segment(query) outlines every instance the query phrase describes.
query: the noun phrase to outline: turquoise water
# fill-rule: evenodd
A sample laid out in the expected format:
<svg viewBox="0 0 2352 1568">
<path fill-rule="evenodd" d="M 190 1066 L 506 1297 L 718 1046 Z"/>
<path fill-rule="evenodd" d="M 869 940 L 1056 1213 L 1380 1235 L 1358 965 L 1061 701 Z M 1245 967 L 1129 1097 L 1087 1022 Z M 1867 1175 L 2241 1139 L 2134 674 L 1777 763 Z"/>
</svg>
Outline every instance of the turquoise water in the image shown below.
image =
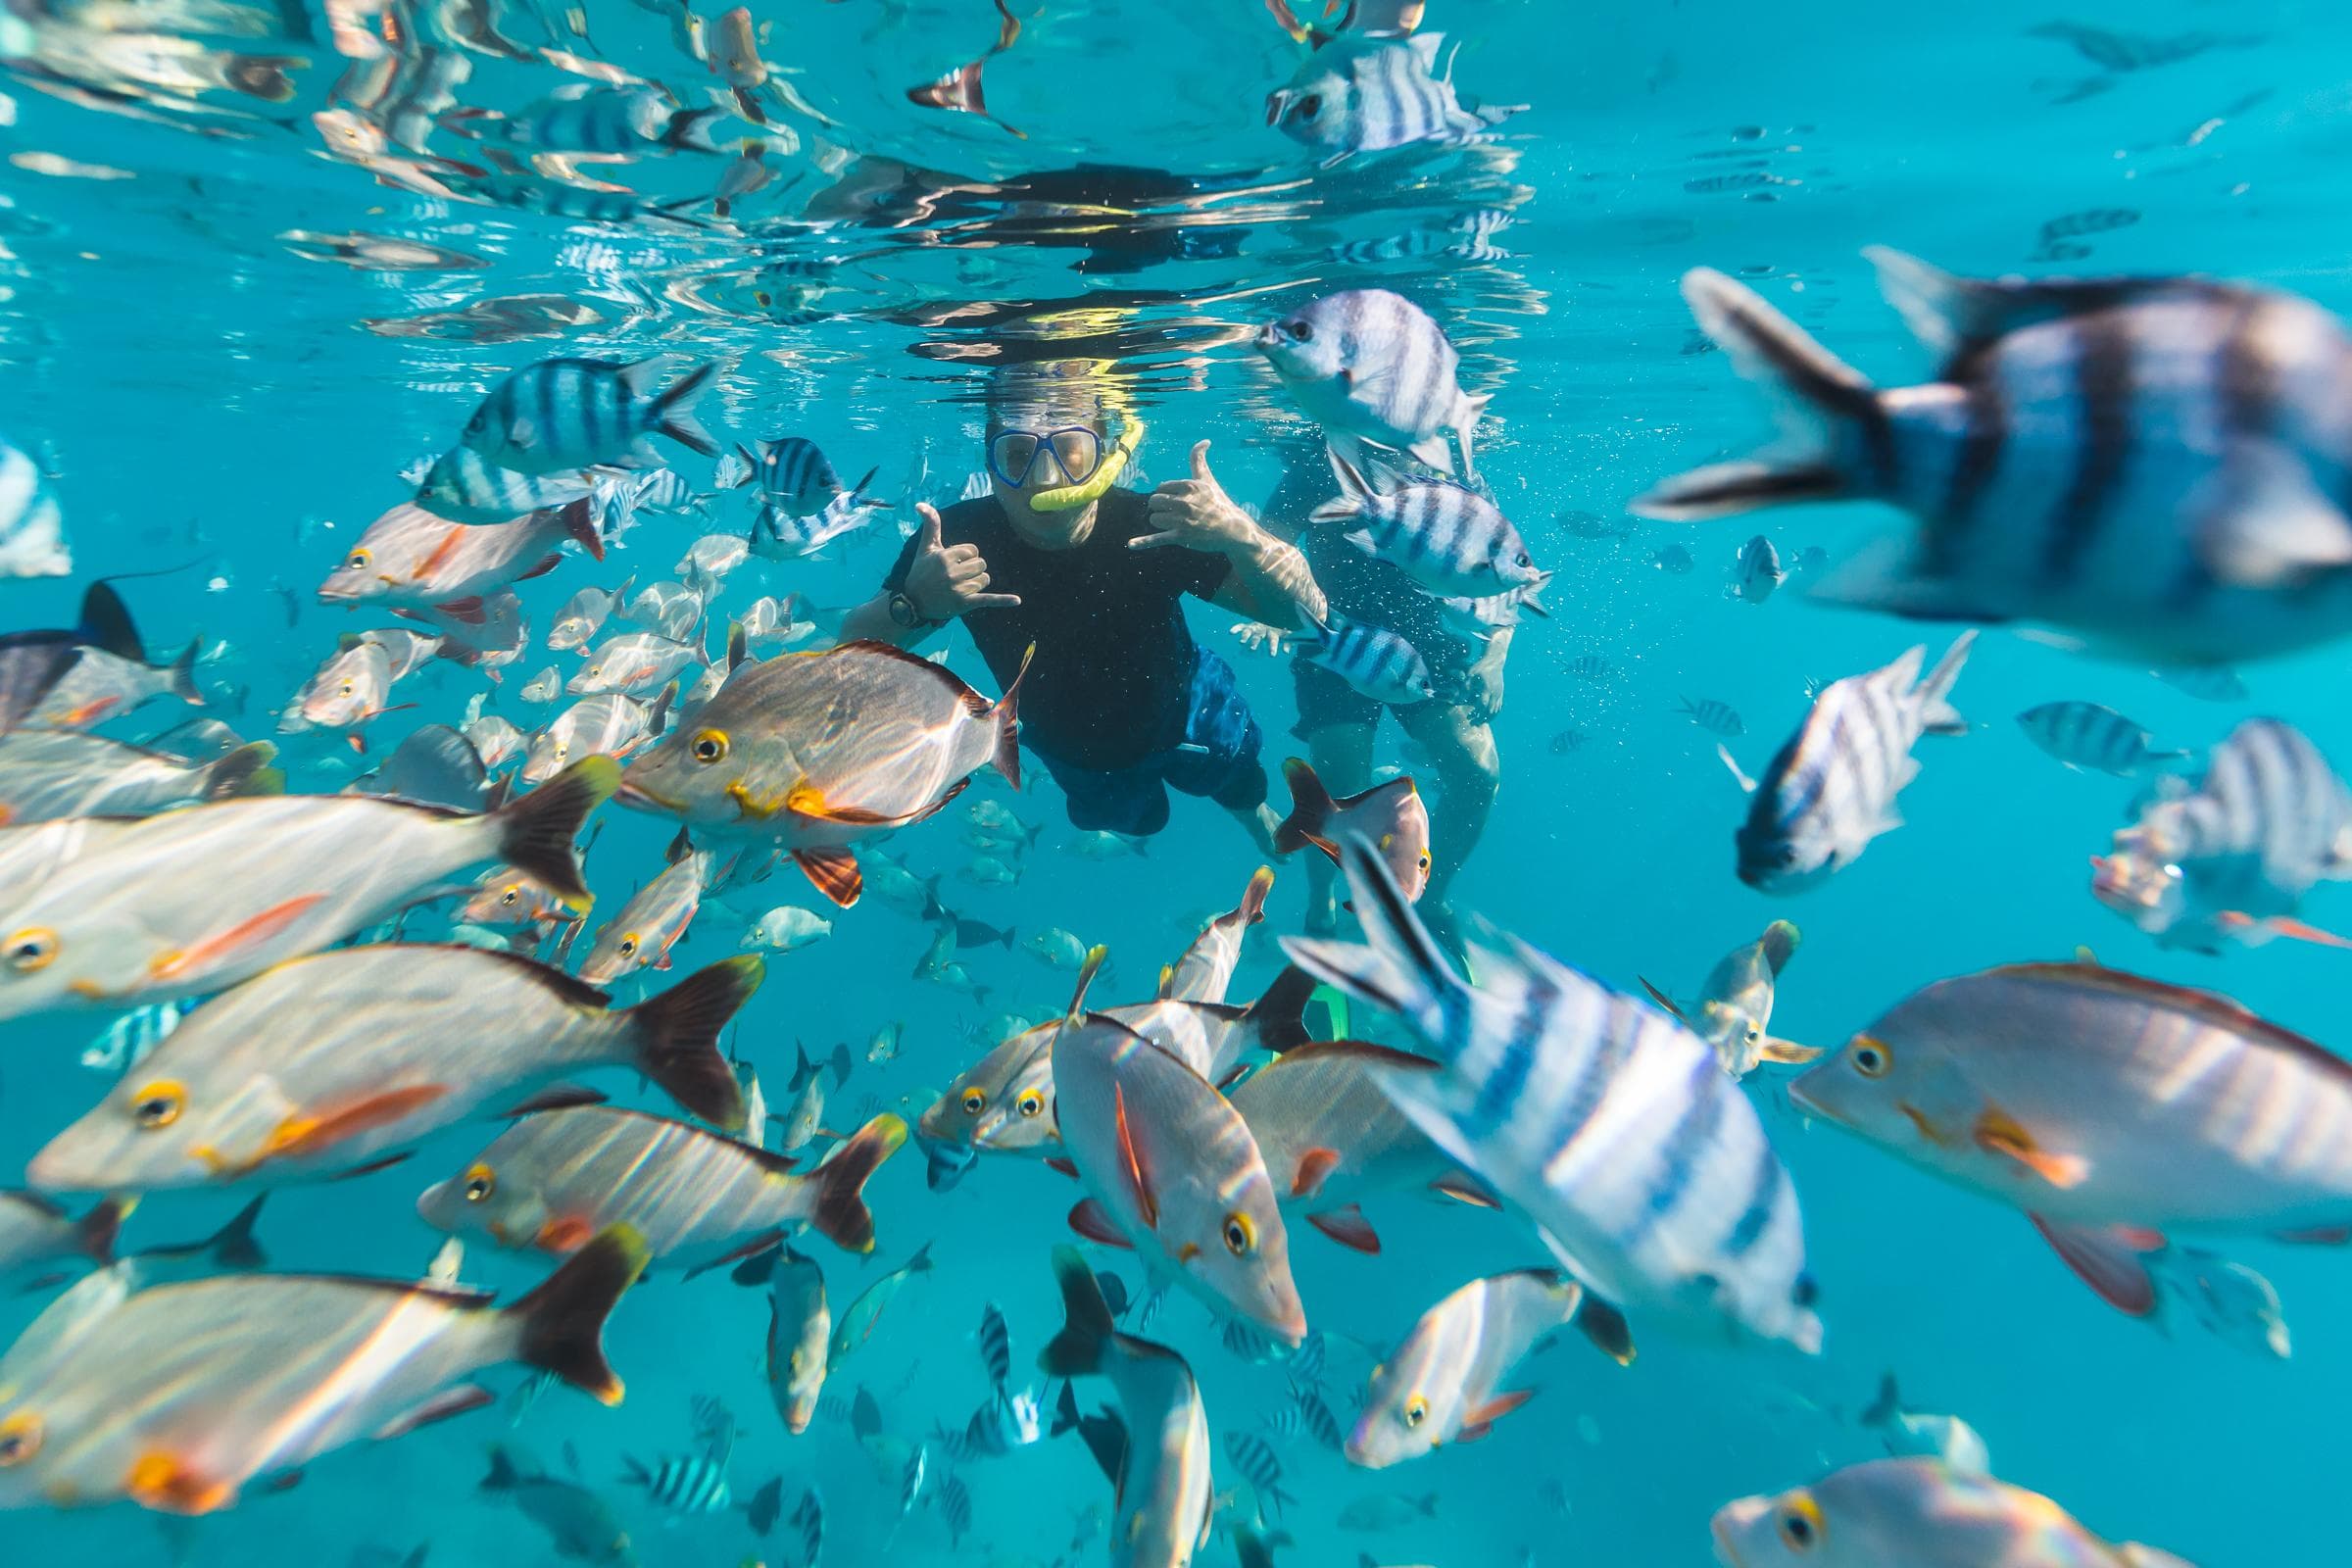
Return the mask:
<svg viewBox="0 0 2352 1568">
<path fill-rule="evenodd" d="M 874 591 L 915 500 L 952 500 L 977 466 L 980 372 L 1041 352 L 1110 360 L 1151 428 L 1143 471 L 1170 479 L 1198 438 L 1237 500 L 1262 503 L 1302 421 L 1249 340 L 1258 323 L 1332 287 L 1379 283 L 1432 311 L 1490 404 L 1479 467 L 1556 579 L 1510 658 L 1498 805 L 1454 903 L 1613 983 L 1690 991 L 1716 956 L 1783 914 L 1803 926 L 1775 1032 L 1830 1046 L 1928 980 L 2090 945 L 2109 963 L 2227 992 L 2330 1047 L 2342 1042 L 2343 955 L 2288 943 L 2216 959 L 2159 951 L 2088 898 L 2082 857 L 2105 846 L 2132 786 L 2056 769 L 2009 716 L 2060 697 L 2105 702 L 2182 748 L 2269 711 L 2352 758 L 2332 648 L 2250 667 L 2245 703 L 2200 703 L 2146 673 L 1990 631 L 1954 694 L 1974 732 L 1924 743 L 1902 828 L 1818 892 L 1769 900 L 1735 881 L 1730 836 L 1744 804 L 1678 701 L 1720 700 L 1745 719 L 1733 750 L 1752 773 L 1804 712 L 1806 680 L 1866 670 L 1944 632 L 1804 603 L 1801 575 L 1759 609 L 1726 596 L 1725 576 L 1751 532 L 1842 559 L 1887 516 L 1860 506 L 1689 526 L 1635 522 L 1625 500 L 1763 428 L 1755 398 L 1694 336 L 1674 282 L 1697 264 L 1738 274 L 1883 382 L 1927 371 L 1856 252 L 1886 242 L 1963 271 L 2191 271 L 2250 279 L 2352 308 L 2337 239 L 2351 23 L 2335 7 L 2170 4 L 2088 13 L 1689 3 L 1616 16 L 1457 0 L 1431 8 L 1466 98 L 1526 107 L 1483 146 L 1414 148 L 1327 170 L 1261 121 L 1302 51 L 1256 6 L 1045 5 L 986 69 L 988 120 L 916 106 L 905 91 L 979 55 L 999 34 L 986 4 L 766 4 L 761 53 L 803 103 L 772 110 L 773 178 L 719 220 L 707 201 L 732 154 L 686 149 L 566 169 L 494 127 L 608 66 L 700 107 L 724 92 L 653 10 L 451 7 L 344 15 L 345 32 L 420 39 L 429 56 L 338 54 L 330 11 L 287 5 L 15 6 L 0 25 L 0 431 L 45 464 L 75 544 L 74 577 L 5 587 L 5 628 L 67 625 L 89 578 L 165 571 L 121 585 L 155 651 L 202 634 L 222 717 L 255 738 L 341 634 L 375 622 L 315 604 L 314 586 L 506 371 L 549 356 L 719 358 L 705 419 L 728 439 L 806 435 L 898 508 L 821 561 L 743 566 L 721 606 L 793 590 L 834 607 Z M 1769 1067 L 1749 1087 L 1798 1186 L 1829 1341 L 1819 1360 L 1649 1339 L 1630 1372 L 1567 1344 L 1535 1364 L 1536 1398 L 1482 1442 L 1374 1476 L 1298 1441 L 1284 1447 L 1288 1564 L 1701 1564 L 1713 1508 L 1884 1451 L 1854 1418 L 1889 1368 L 1914 1403 L 1975 1424 L 2003 1478 L 2052 1495 L 2104 1536 L 2156 1543 L 2207 1568 L 2338 1561 L 2334 1463 L 2352 1280 L 2332 1250 L 2233 1245 L 2278 1287 L 2295 1333 L 2291 1362 L 2249 1356 L 2175 1311 L 2161 1333 L 2112 1314 L 2069 1278 L 2023 1221 L 1790 1112 Z M 737 1494 L 775 1475 L 826 1498 L 826 1561 L 1101 1562 L 1108 1489 L 1075 1442 L 967 1465 L 974 1524 L 957 1548 L 935 1502 L 900 1520 L 900 1481 L 829 1415 L 792 1439 L 766 1408 L 761 1294 L 667 1275 L 627 1298 L 609 1338 L 630 1396 L 616 1412 L 554 1391 L 510 1426 L 504 1407 L 318 1461 L 296 1488 L 169 1530 L 135 1509 L 0 1515 L 10 1560 L 338 1563 L 368 1547 L 447 1564 L 547 1561 L 546 1538 L 477 1486 L 485 1443 L 514 1441 L 554 1467 L 569 1444 L 651 1565 L 800 1561 L 789 1529 L 758 1542 L 739 1513 L 673 1524 L 618 1481 L 622 1459 L 686 1451 L 690 1396 L 714 1394 L 742 1418 Z M 970 1336 L 990 1300 L 1010 1319 L 1016 1378 L 1058 1321 L 1048 1258 L 1074 1189 L 1039 1165 L 990 1160 L 941 1195 L 909 1149 L 869 1189 L 882 1239 L 871 1265 L 820 1249 L 836 1307 L 927 1242 L 934 1259 L 828 1388 L 873 1391 L 896 1437 L 960 1426 L 988 1392 Z M 1050 1016 L 1069 981 L 1018 949 L 967 951 L 985 1002 L 906 978 L 930 933 L 870 899 L 810 950 L 776 956 L 738 1041 L 778 1098 L 798 1041 L 858 1057 L 841 1102 L 914 1114 L 986 1045 L 970 1037 L 998 1012 Z M 1083 859 L 1046 782 L 1007 803 L 1045 830 L 1014 888 L 963 882 L 962 805 L 891 844 L 960 913 L 1023 935 L 1055 925 L 1111 948 L 1126 1001 L 1248 878 L 1257 853 L 1207 804 L 1184 800 L 1147 858 Z M 1391 1198 L 1377 1259 L 1297 1235 L 1298 1275 L 1343 1422 L 1371 1359 L 1453 1284 L 1542 1257 L 1508 1217 Z M 278 1267 L 419 1276 L 438 1244 L 413 1201 L 491 1136 L 466 1126 L 385 1173 L 273 1195 L 261 1233 Z M 13 1020 L 0 1069 L 0 1171 L 11 1171 L 107 1085 L 75 1061 L 103 1015 Z M 536 635 L 490 710 L 531 726 L 516 688 L 553 662 L 537 638 L 574 588 L 663 576 L 704 525 L 646 516 L 611 552 L 520 585 Z M 1197 1302 L 1178 1295 L 1152 1326 L 1198 1372 L 1226 1488 L 1248 1492 L 1220 1447 L 1285 1399 L 1282 1372 L 1237 1359 Z M 1231 636 L 1235 613 L 1193 604 L 1195 636 L 1236 663 L 1276 761 L 1292 748 L 1289 675 Z M 608 909 L 658 869 L 670 824 L 608 808 L 587 865 Z M 1485 213 L 1508 213 L 1498 256 L 1337 261 L 1332 249 Z M 416 723 L 459 720 L 483 677 L 435 663 L 371 731 L 376 756 Z M 127 1249 L 202 1236 L 243 1200 L 153 1198 L 130 1220 Z M 2174 41 L 2173 58 L 2116 71 L 2040 25 L 2063 19 Z M 1340 1529 L 1348 1502 L 1435 1491 L 1437 1513 L 1381 1536 Z M 361 764 L 335 745 L 287 743 L 291 787 L 332 792 Z M 2051 220 L 2127 211 L 2066 260 L 2035 259 Z M 741 924 L 707 910 L 672 975 L 733 953 Z M 519 1292 L 542 1263 L 477 1249 L 466 1281 Z M 1266 928 L 1298 931 L 1305 876 L 1282 864 Z M 184 716 L 165 702 L 103 731 L 140 739 Z M 1232 994 L 1254 996 L 1280 959 L 1255 941 Z M 995 691 L 967 639 L 948 633 L 949 667 Z M 2305 915 L 2342 929 L 2351 896 L 2320 890 Z M 819 901 L 787 870 L 759 905 Z M 897 1059 L 864 1061 L 867 1040 L 903 1021 Z M 1084 163 L 1155 172 L 1041 179 Z M 1688 576 L 1652 564 L 1672 544 L 1696 558 Z M 46 1298 L 0 1303 L 12 1334 Z M 1378 760 L 1415 767 L 1390 725 Z M 710 464 L 664 450 L 700 487 Z"/>
</svg>

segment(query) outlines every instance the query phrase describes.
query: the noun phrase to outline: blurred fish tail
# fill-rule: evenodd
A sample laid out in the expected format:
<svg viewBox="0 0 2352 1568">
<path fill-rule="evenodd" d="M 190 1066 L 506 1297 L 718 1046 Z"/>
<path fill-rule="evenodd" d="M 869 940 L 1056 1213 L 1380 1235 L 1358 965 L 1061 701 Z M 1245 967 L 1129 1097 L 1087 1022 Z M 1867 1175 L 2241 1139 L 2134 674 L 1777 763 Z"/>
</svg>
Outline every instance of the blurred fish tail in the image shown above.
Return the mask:
<svg viewBox="0 0 2352 1568">
<path fill-rule="evenodd" d="M 873 1216 L 863 1198 L 863 1187 L 874 1171 L 904 1144 L 908 1130 L 904 1119 L 886 1112 L 872 1119 L 836 1152 L 810 1178 L 820 1184 L 809 1225 L 847 1251 L 869 1252 L 874 1247 L 875 1229 Z"/>
<path fill-rule="evenodd" d="M 726 1130 L 740 1129 L 746 1121 L 746 1106 L 742 1087 L 718 1046 L 719 1034 L 759 988 L 764 976 L 764 961 L 757 956 L 745 956 L 710 964 L 673 987 L 626 1010 L 637 1068 L 691 1113 Z"/>
<path fill-rule="evenodd" d="M 607 1360 L 602 1341 L 605 1322 L 624 1293 L 642 1274 L 651 1256 L 643 1239 L 633 1227 L 618 1224 L 600 1233 L 537 1288 L 501 1313 L 518 1326 L 517 1360 L 551 1373 L 611 1406 L 620 1403 L 624 1385 Z"/>
</svg>

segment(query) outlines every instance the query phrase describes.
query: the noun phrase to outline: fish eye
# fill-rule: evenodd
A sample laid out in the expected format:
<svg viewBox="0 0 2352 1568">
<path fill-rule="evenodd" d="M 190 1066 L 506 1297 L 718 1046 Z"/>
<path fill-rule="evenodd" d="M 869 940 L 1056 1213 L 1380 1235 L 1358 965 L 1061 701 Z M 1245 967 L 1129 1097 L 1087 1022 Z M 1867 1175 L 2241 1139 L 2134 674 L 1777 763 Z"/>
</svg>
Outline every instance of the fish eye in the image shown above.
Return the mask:
<svg viewBox="0 0 2352 1568">
<path fill-rule="evenodd" d="M 1042 1093 L 1033 1088 L 1024 1091 L 1016 1100 L 1016 1109 L 1023 1118 L 1033 1118 L 1040 1114 L 1044 1105 Z"/>
<path fill-rule="evenodd" d="M 1428 1415 L 1428 1403 L 1425 1397 L 1415 1394 L 1406 1399 L 1401 1408 L 1401 1418 L 1408 1429 L 1417 1428 L 1424 1423 Z"/>
<path fill-rule="evenodd" d="M 22 929 L 9 939 L 5 948 L 5 961 L 19 973 L 29 973 L 42 969 L 54 960 L 59 951 L 59 939 L 54 931 L 44 926 Z"/>
<path fill-rule="evenodd" d="M 1783 1506 L 1778 1524 L 1778 1533 L 1783 1543 L 1793 1552 L 1808 1553 L 1820 1544 L 1823 1532 L 1823 1521 L 1819 1506 L 1810 1495 L 1796 1497 Z"/>
<path fill-rule="evenodd" d="M 1424 851 L 1417 858 L 1417 868 L 1426 873 L 1432 866 L 1432 858 L 1428 852 Z"/>
<path fill-rule="evenodd" d="M 1257 1243 L 1256 1227 L 1249 1215 L 1236 1210 L 1225 1217 L 1222 1230 L 1223 1241 L 1229 1251 L 1238 1257 L 1247 1256 L 1254 1250 Z"/>
<path fill-rule="evenodd" d="M 1298 101 L 1294 107 L 1294 117 L 1304 120 L 1311 120 L 1318 114 L 1322 105 L 1322 98 L 1320 94 L 1308 94 Z"/>
<path fill-rule="evenodd" d="M 184 1109 L 187 1098 L 184 1086 L 173 1080 L 158 1080 L 147 1085 L 141 1090 L 132 1103 L 131 1112 L 136 1125 L 143 1130 L 159 1130 L 170 1126 L 178 1120 Z"/>
<path fill-rule="evenodd" d="M 1514 564 L 1524 567 L 1532 566 L 1532 558 L 1527 552 L 1521 551 L 1514 556 Z"/>
<path fill-rule="evenodd" d="M 1306 342 L 1312 338 L 1312 325 L 1303 318 L 1298 318 L 1285 324 L 1284 330 L 1297 342 Z"/>
<path fill-rule="evenodd" d="M 961 1106 L 968 1115 L 976 1116 L 986 1109 L 988 1102 L 987 1094 L 976 1086 L 965 1090 L 960 1098 Z"/>
<path fill-rule="evenodd" d="M 729 748 L 729 738 L 725 731 L 716 729 L 706 729 L 697 734 L 692 745 L 692 752 L 696 760 L 707 764 L 718 761 L 727 755 Z"/>
<path fill-rule="evenodd" d="M 28 1461 L 38 1453 L 42 1446 L 43 1430 L 40 1418 L 30 1411 L 20 1411 L 0 1422 L 0 1468 L 12 1467 Z"/>
<path fill-rule="evenodd" d="M 503 906 L 512 906 L 518 903 L 519 889 L 515 886 L 510 886 L 502 893 L 500 901 Z"/>
<path fill-rule="evenodd" d="M 495 1193 L 497 1184 L 495 1171 L 488 1164 L 476 1163 L 466 1172 L 464 1194 L 468 1202 L 482 1202 Z"/>
<path fill-rule="evenodd" d="M 639 940 L 636 934 L 632 933 L 623 936 L 618 946 L 617 953 L 624 957 L 633 956 L 639 947 Z"/>
<path fill-rule="evenodd" d="M 1851 1049 L 1851 1058 L 1855 1069 L 1867 1078 L 1878 1079 L 1885 1077 L 1892 1065 L 1891 1053 L 1885 1043 L 1873 1037 L 1861 1036 L 1856 1039 Z"/>
<path fill-rule="evenodd" d="M 354 688 L 352 681 L 346 680 L 341 683 L 340 689 L 341 694 L 347 696 L 352 694 Z"/>
<path fill-rule="evenodd" d="M 365 569 L 372 561 L 371 552 L 364 548 L 353 550 L 345 564 L 350 569 Z"/>
</svg>

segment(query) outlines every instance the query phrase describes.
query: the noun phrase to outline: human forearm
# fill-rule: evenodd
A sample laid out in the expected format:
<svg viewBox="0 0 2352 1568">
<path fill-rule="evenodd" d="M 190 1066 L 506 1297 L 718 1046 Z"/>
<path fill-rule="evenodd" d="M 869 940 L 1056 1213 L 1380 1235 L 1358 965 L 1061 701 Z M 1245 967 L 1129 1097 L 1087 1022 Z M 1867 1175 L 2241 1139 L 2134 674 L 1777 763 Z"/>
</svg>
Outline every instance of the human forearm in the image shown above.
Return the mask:
<svg viewBox="0 0 2352 1568">
<path fill-rule="evenodd" d="M 1301 552 L 1259 527 L 1252 527 L 1247 536 L 1235 539 L 1223 550 L 1232 571 L 1218 601 L 1230 608 L 1284 630 L 1297 630 L 1326 621 L 1329 607 Z"/>
<path fill-rule="evenodd" d="M 890 613 L 890 593 L 886 591 L 848 612 L 841 623 L 841 639 L 845 642 L 858 640 L 875 640 L 909 650 L 924 641 L 936 627 L 925 623 L 910 627 L 901 625 Z"/>
</svg>

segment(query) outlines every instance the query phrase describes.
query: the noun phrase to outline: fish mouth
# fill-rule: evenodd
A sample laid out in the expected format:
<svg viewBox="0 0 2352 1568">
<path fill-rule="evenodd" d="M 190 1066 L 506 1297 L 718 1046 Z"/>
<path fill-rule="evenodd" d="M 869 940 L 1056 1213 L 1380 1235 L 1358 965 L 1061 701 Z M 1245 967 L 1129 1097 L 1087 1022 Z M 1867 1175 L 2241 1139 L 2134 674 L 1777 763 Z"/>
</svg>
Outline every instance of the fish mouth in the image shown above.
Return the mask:
<svg viewBox="0 0 2352 1568">
<path fill-rule="evenodd" d="M 682 809 L 681 804 L 665 798 L 639 782 L 624 777 L 612 798 L 619 805 L 633 808 L 657 810 L 675 813 Z"/>
<path fill-rule="evenodd" d="M 1710 1522 L 1710 1530 L 1718 1561 L 1722 1568 L 1744 1568 L 1737 1545 L 1730 1533 L 1731 1525 L 1727 1509 L 1718 1513 Z"/>
<path fill-rule="evenodd" d="M 1265 124 L 1270 127 L 1276 126 L 1290 106 L 1293 96 L 1289 88 L 1275 90 L 1267 95 L 1265 110 Z"/>
</svg>

